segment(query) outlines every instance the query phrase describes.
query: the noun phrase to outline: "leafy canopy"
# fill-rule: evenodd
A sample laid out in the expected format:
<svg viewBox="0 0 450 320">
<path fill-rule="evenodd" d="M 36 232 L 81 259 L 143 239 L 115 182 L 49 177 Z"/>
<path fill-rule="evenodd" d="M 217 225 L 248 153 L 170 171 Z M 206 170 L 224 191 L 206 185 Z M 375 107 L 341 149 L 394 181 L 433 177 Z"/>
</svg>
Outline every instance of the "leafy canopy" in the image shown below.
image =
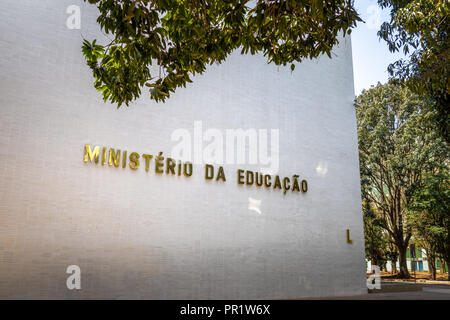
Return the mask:
<svg viewBox="0 0 450 320">
<path fill-rule="evenodd" d="M 433 103 L 429 107 L 435 111 L 436 116 L 434 120 L 438 125 L 441 135 L 450 143 L 450 83 L 449 79 L 450 65 L 450 41 L 449 37 L 450 27 L 450 1 L 446 0 L 378 0 L 379 5 L 383 8 L 391 8 L 391 20 L 382 24 L 378 35 L 388 43 L 389 49 L 393 52 L 402 50 L 405 54 L 409 54 L 408 59 L 400 59 L 389 66 L 388 70 L 392 78 L 399 80 L 407 85 L 413 92 L 433 99 Z"/>
<path fill-rule="evenodd" d="M 378 85 L 368 90 L 364 90 L 361 95 L 357 97 L 356 105 L 358 125 L 358 132 L 361 180 L 363 196 L 368 199 L 382 211 L 404 213 L 412 198 L 413 193 L 420 184 L 424 175 L 442 167 L 449 155 L 449 148 L 436 132 L 431 113 L 427 107 L 430 101 L 423 99 L 406 88 L 392 83 Z"/>
<path fill-rule="evenodd" d="M 412 232 L 407 213 L 407 209 L 412 201 L 415 190 L 420 186 L 424 176 L 437 170 L 448 160 L 449 150 L 447 145 L 436 132 L 431 112 L 428 107 L 430 101 L 422 98 L 412 92 L 406 87 L 390 83 L 365 90 L 357 98 L 356 105 L 361 181 L 363 199 L 371 203 L 385 222 L 383 226 L 398 249 L 400 257 L 400 276 L 409 277 L 406 265 L 406 251 Z"/>
<path fill-rule="evenodd" d="M 447 169 L 443 163 L 443 167 L 436 173 L 426 175 L 420 187 L 415 190 L 413 200 L 410 205 L 409 210 L 410 220 L 419 237 L 425 239 L 436 252 L 442 256 L 448 264 L 450 261 L 450 175 Z"/>
<path fill-rule="evenodd" d="M 353 7 L 353 0 L 252 0 L 87 0 L 97 6 L 100 14 L 97 20 L 103 30 L 112 37 L 112 42 L 102 45 L 94 41 L 84 40 L 82 49 L 88 65 L 92 69 L 95 80 L 94 86 L 103 93 L 103 98 L 121 106 L 138 98 L 144 85 L 150 88 L 150 98 L 156 101 L 165 101 L 175 89 L 190 82 L 193 75 L 203 73 L 208 65 L 223 62 L 233 50 L 240 48 L 242 53 L 263 53 L 271 64 L 282 65 L 291 64 L 291 70 L 295 68 L 293 62 L 308 58 L 314 58 L 325 53 L 330 57 L 332 47 L 338 43 L 339 33 L 348 34 L 360 19 Z M 156 66 L 156 72 L 150 71 L 150 66 Z"/>
<path fill-rule="evenodd" d="M 389 238 L 384 230 L 385 222 L 380 216 L 376 214 L 375 210 L 370 206 L 370 202 L 363 201 L 363 215 L 364 229 L 365 247 L 365 251 L 366 259 L 370 260 L 374 265 L 381 266 L 387 261 L 387 254 L 388 250 Z"/>
</svg>

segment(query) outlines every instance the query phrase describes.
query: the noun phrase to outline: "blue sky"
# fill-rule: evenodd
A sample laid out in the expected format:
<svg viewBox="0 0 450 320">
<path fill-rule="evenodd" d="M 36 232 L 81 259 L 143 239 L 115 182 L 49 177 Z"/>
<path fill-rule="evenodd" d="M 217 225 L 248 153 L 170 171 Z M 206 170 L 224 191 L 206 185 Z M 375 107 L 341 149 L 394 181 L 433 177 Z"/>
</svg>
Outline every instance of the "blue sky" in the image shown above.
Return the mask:
<svg viewBox="0 0 450 320">
<path fill-rule="evenodd" d="M 366 23 L 358 23 L 357 27 L 352 32 L 352 45 L 353 63 L 355 87 L 355 94 L 360 94 L 363 89 L 368 89 L 372 85 L 376 85 L 378 81 L 384 84 L 388 79 L 387 65 L 403 57 L 403 53 L 391 53 L 388 49 L 387 44 L 376 35 L 382 22 L 389 20 L 389 10 L 381 10 L 376 0 L 355 0 L 355 6 L 360 16 Z"/>
</svg>

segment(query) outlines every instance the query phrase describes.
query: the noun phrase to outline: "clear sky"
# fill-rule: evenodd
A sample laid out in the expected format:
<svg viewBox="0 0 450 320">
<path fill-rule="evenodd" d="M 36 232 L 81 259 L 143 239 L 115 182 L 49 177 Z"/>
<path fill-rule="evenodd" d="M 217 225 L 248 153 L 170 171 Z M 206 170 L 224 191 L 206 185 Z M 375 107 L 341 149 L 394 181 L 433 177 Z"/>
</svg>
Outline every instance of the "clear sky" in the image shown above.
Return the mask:
<svg viewBox="0 0 450 320">
<path fill-rule="evenodd" d="M 360 16 L 366 23 L 358 23 L 357 27 L 352 32 L 352 44 L 355 90 L 356 95 L 360 94 L 363 89 L 368 89 L 371 85 L 375 85 L 379 82 L 384 83 L 388 80 L 387 66 L 391 63 L 403 57 L 403 53 L 391 53 L 388 49 L 387 43 L 376 35 L 382 22 L 389 21 L 389 10 L 381 10 L 376 0 L 355 0 L 355 6 Z"/>
</svg>

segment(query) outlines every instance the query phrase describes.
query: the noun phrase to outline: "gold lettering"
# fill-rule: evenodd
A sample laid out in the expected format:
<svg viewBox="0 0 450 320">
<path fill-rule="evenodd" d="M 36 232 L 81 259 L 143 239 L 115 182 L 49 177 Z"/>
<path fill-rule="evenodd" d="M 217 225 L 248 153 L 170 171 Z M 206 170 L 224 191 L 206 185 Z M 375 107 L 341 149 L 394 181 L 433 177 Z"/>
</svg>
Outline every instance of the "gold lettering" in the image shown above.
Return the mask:
<svg viewBox="0 0 450 320">
<path fill-rule="evenodd" d="M 213 179 L 214 175 L 214 167 L 212 165 L 206 164 L 205 167 L 205 178 L 206 180 L 210 180 Z"/>
<path fill-rule="evenodd" d="M 187 178 L 188 177 L 192 176 L 193 168 L 193 167 L 192 163 L 188 162 L 186 162 L 183 167 L 184 169 L 184 174 Z"/>
<path fill-rule="evenodd" d="M 142 156 L 145 160 L 145 169 L 148 173 L 149 169 L 149 164 L 150 160 L 154 157 L 152 155 L 144 154 L 142 154 Z"/>
<path fill-rule="evenodd" d="M 301 183 L 301 191 L 304 193 L 306 193 L 308 189 L 308 185 L 306 180 L 302 180 Z"/>
<path fill-rule="evenodd" d="M 216 181 L 222 180 L 224 183 L 226 180 L 223 168 L 224 167 L 220 166 L 218 171 L 218 175 L 217 176 Z"/>
<path fill-rule="evenodd" d="M 256 172 L 255 175 L 255 181 L 257 186 L 262 186 L 263 184 L 263 175 L 258 172 Z M 260 180 L 259 178 L 260 176 Z"/>
<path fill-rule="evenodd" d="M 130 163 L 129 162 L 129 167 L 134 170 L 137 170 L 139 166 L 139 157 L 140 157 L 138 153 L 134 152 L 132 152 L 129 157 Z"/>
<path fill-rule="evenodd" d="M 116 153 L 112 147 L 109 151 L 109 160 L 108 162 L 110 166 L 112 166 L 113 162 L 115 167 L 119 167 L 120 163 L 120 157 L 121 151 L 119 150 L 118 149 Z"/>
<path fill-rule="evenodd" d="M 106 163 L 106 147 L 103 147 L 102 150 L 102 165 L 105 165 Z"/>
<path fill-rule="evenodd" d="M 242 184 L 246 183 L 244 181 L 244 170 L 240 169 L 239 168 L 237 172 L 238 174 L 238 184 Z"/>
<path fill-rule="evenodd" d="M 246 184 L 248 185 L 252 185 L 254 181 L 254 173 L 251 171 L 246 171 Z"/>
<path fill-rule="evenodd" d="M 88 162 L 88 161 L 92 162 L 94 159 L 95 163 L 98 163 L 99 157 L 100 147 L 98 146 L 95 147 L 93 152 L 91 149 L 90 144 L 86 144 L 85 147 L 84 162 Z"/>
<path fill-rule="evenodd" d="M 271 185 L 271 176 L 269 175 L 265 175 L 264 178 L 264 183 L 265 187 L 270 187 Z"/>
<path fill-rule="evenodd" d="M 277 175 L 275 178 L 274 189 L 278 188 L 280 189 L 282 188 L 281 185 L 280 177 Z"/>
<path fill-rule="evenodd" d="M 122 168 L 126 168 L 126 167 L 127 151 L 124 151 L 122 157 L 123 157 L 122 164 Z"/>
<path fill-rule="evenodd" d="M 169 158 L 167 158 L 166 161 L 166 174 L 169 174 L 169 172 L 173 174 L 175 174 L 175 169 L 176 163 L 173 159 Z"/>
<path fill-rule="evenodd" d="M 158 156 L 155 157 L 155 173 L 161 174 L 163 173 L 163 169 L 164 163 L 163 164 L 164 157 L 162 156 L 162 152 L 160 152 Z"/>
</svg>

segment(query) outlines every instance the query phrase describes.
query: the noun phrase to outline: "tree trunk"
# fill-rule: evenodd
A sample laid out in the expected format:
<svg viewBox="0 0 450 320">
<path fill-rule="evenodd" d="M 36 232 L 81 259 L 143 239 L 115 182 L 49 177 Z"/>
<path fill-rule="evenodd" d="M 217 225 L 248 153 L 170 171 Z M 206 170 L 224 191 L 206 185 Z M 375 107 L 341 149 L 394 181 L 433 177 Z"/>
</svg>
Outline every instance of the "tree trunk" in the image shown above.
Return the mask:
<svg viewBox="0 0 450 320">
<path fill-rule="evenodd" d="M 433 256 L 429 256 L 428 258 L 427 256 L 428 261 L 428 265 L 430 270 L 428 271 L 431 273 L 433 281 L 434 280 L 436 280 L 436 265 L 435 258 Z"/>
<path fill-rule="evenodd" d="M 436 268 L 435 261 L 433 261 L 431 265 L 433 266 L 431 266 L 432 270 L 432 279 L 435 280 L 436 280 Z"/>
<path fill-rule="evenodd" d="M 450 281 L 450 261 L 447 261 L 446 259 L 445 263 L 446 263 L 448 268 L 449 268 L 448 273 L 448 281 Z M 445 271 L 445 265 L 444 266 L 444 273 Z"/>
<path fill-rule="evenodd" d="M 432 250 L 428 249 L 426 249 L 427 260 L 428 262 L 429 272 L 431 275 L 433 280 L 436 280 L 436 257 Z"/>
<path fill-rule="evenodd" d="M 408 244 L 412 234 L 408 233 L 404 239 L 405 234 L 403 227 L 403 216 L 401 208 L 401 193 L 398 187 L 396 191 L 395 209 L 395 213 L 391 214 L 392 217 L 397 217 L 397 219 L 392 219 L 392 222 L 398 221 L 398 227 L 394 226 L 393 235 L 394 240 L 398 250 L 399 256 L 399 261 L 400 271 L 397 277 L 404 279 L 409 279 L 410 275 L 408 270 L 406 252 L 407 252 Z"/>
<path fill-rule="evenodd" d="M 400 267 L 399 278 L 407 279 L 411 277 L 410 276 L 407 266 L 407 261 L 406 256 L 407 246 L 398 246 L 399 256 L 399 263 Z"/>
<path fill-rule="evenodd" d="M 396 264 L 397 260 L 391 260 L 391 270 L 392 274 L 393 274 L 397 273 L 397 269 Z"/>
<path fill-rule="evenodd" d="M 443 259 L 440 259 L 440 263 L 441 265 L 440 269 L 440 273 L 445 274 L 445 263 Z"/>
</svg>

